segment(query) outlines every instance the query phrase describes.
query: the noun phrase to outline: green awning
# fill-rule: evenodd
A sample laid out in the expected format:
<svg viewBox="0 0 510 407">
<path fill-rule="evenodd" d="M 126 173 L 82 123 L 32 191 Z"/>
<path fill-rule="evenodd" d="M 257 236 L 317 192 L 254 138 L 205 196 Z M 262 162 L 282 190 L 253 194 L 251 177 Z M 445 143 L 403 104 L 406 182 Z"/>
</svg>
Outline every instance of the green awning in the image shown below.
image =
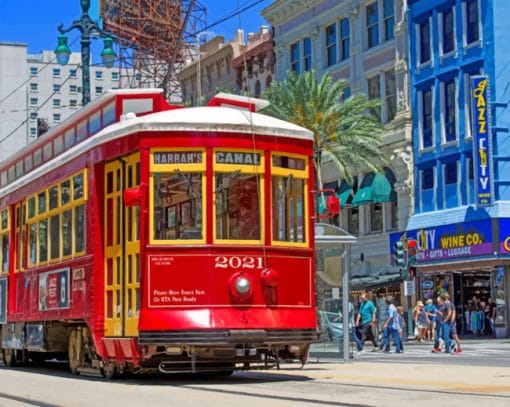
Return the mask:
<svg viewBox="0 0 510 407">
<path fill-rule="evenodd" d="M 340 202 L 340 206 L 343 207 L 347 204 L 349 199 L 352 195 L 352 186 L 347 183 L 346 181 L 342 181 L 342 182 L 336 193 L 336 195 L 338 198 Z"/>
<path fill-rule="evenodd" d="M 395 194 L 391 185 L 386 175 L 381 173 L 377 173 L 371 172 L 366 175 L 362 183 L 358 189 L 352 201 L 352 205 L 355 206 L 371 203 L 376 203 L 389 202 L 395 199 Z"/>
</svg>

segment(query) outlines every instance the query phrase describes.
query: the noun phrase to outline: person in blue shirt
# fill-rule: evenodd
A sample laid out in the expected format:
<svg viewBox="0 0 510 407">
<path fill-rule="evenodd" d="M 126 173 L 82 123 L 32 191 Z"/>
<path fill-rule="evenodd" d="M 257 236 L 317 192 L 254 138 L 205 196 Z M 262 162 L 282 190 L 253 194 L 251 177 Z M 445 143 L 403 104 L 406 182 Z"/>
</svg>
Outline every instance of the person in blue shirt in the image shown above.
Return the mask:
<svg viewBox="0 0 510 407">
<path fill-rule="evenodd" d="M 386 303 L 388 304 L 387 319 L 384 324 L 384 336 L 385 334 L 384 342 L 387 347 L 386 351 L 389 351 L 390 343 L 390 336 L 392 336 L 395 344 L 396 349 L 395 353 L 402 353 L 401 338 L 402 328 L 400 327 L 398 313 L 393 301 L 393 297 L 390 295 L 386 297 Z"/>
<path fill-rule="evenodd" d="M 429 326 L 427 332 L 427 340 L 429 341 L 434 340 L 435 336 L 436 324 L 436 312 L 437 308 L 434 304 L 432 299 L 427 299 L 425 307 L 424 305 L 424 310 L 430 321 Z"/>
<path fill-rule="evenodd" d="M 356 321 L 356 326 L 359 327 L 359 331 L 361 335 L 361 342 L 364 344 L 367 339 L 371 340 L 373 344 L 373 351 L 378 351 L 379 349 L 374 333 L 374 330 L 376 322 L 376 309 L 373 303 L 367 298 L 367 294 L 363 293 L 360 297 L 361 301 L 358 314 Z"/>
</svg>

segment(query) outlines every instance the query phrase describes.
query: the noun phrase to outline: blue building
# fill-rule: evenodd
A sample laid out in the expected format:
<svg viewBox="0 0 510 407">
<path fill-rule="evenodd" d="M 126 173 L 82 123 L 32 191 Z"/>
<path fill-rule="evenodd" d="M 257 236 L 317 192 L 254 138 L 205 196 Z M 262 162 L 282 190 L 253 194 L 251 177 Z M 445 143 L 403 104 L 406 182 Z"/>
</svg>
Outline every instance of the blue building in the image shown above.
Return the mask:
<svg viewBox="0 0 510 407">
<path fill-rule="evenodd" d="M 457 322 L 463 334 L 496 334 L 500 337 L 509 336 L 510 224 L 510 88 L 510 39 L 509 31 L 510 2 L 498 0 L 408 0 L 408 28 L 410 41 L 409 54 L 411 81 L 411 103 L 413 114 L 413 141 L 415 185 L 415 211 L 408 224 L 406 233 L 394 233 L 390 239 L 391 248 L 397 239 L 416 239 L 418 244 L 418 296 L 422 299 L 432 298 L 446 290 L 452 295 L 457 308 Z M 494 327 L 482 316 L 485 309 L 495 321 Z"/>
</svg>

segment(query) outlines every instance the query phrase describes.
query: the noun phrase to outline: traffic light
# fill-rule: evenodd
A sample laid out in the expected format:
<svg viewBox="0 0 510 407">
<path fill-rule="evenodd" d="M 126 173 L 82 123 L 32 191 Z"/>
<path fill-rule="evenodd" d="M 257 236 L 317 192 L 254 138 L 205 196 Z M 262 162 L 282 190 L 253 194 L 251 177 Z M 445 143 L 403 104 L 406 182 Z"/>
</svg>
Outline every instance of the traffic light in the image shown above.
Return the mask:
<svg viewBox="0 0 510 407">
<path fill-rule="evenodd" d="M 403 242 L 399 240 L 400 241 L 395 242 L 394 246 L 395 258 L 395 263 L 397 267 L 401 267 L 402 269 L 405 265 L 404 252 L 404 246 Z"/>
<path fill-rule="evenodd" d="M 408 250 L 407 269 L 407 273 L 409 278 L 412 279 L 416 276 L 417 269 L 416 265 L 417 261 L 416 257 L 417 251 L 417 244 L 416 240 L 409 240 L 408 243 Z"/>
</svg>

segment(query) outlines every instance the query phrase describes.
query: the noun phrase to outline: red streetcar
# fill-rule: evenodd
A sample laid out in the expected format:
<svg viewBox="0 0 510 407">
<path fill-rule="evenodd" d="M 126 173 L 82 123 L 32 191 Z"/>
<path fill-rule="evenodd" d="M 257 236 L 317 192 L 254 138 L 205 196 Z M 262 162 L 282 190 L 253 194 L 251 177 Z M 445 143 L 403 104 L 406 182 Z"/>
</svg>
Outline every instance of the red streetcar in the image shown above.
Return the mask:
<svg viewBox="0 0 510 407">
<path fill-rule="evenodd" d="M 101 373 L 108 378 L 117 372 L 220 372 L 276 366 L 281 359 L 305 360 L 311 342 L 317 338 L 313 228 L 311 212 L 313 208 L 313 135 L 302 128 L 255 112 L 268 102 L 220 93 L 205 107 L 183 108 L 169 106 L 158 89 L 110 91 L 0 165 L 0 321 L 3 359 L 7 366 L 58 356 L 68 358 L 72 373 Z"/>
</svg>

